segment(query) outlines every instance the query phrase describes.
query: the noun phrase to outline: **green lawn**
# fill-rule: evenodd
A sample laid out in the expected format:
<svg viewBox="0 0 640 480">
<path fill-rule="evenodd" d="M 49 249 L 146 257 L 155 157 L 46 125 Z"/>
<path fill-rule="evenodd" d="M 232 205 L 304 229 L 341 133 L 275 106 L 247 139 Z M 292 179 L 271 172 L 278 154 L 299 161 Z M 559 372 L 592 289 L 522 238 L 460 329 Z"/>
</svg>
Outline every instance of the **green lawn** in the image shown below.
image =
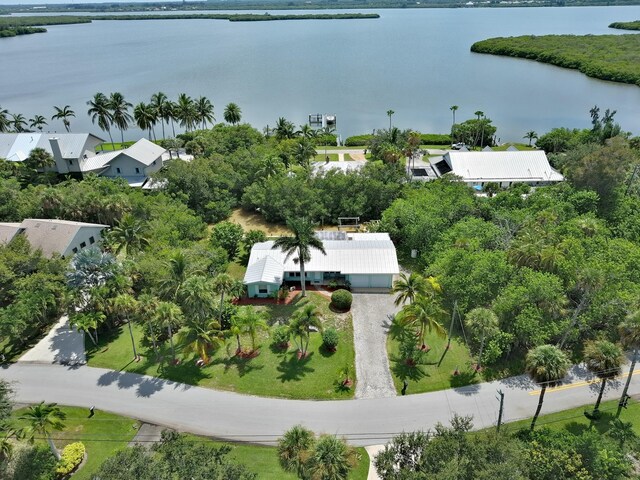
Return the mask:
<svg viewBox="0 0 640 480">
<path fill-rule="evenodd" d="M 134 141 L 128 141 L 123 143 L 119 142 L 114 142 L 113 144 L 110 142 L 106 142 L 97 146 L 96 148 L 96 152 L 108 151 L 119 150 L 127 148 L 135 143 Z"/>
<path fill-rule="evenodd" d="M 65 428 L 62 432 L 55 432 L 51 435 L 58 449 L 62 449 L 65 445 L 78 441 L 82 441 L 86 447 L 87 455 L 87 462 L 72 478 L 76 480 L 88 480 L 97 470 L 104 460 L 111 456 L 118 450 L 125 447 L 135 436 L 138 424 L 136 420 L 97 410 L 92 418 L 88 418 L 88 409 L 75 407 L 60 407 L 66 413 Z M 14 412 L 15 417 L 19 416 L 27 409 L 20 409 Z M 45 444 L 45 440 L 40 440 Z"/>
<path fill-rule="evenodd" d="M 230 262 L 227 268 L 227 273 L 235 279 L 238 280 L 243 280 L 246 271 L 246 267 L 236 262 Z"/>
<path fill-rule="evenodd" d="M 92 366 L 150 375 L 188 384 L 255 395 L 302 399 L 343 399 L 352 397 L 354 388 L 345 390 L 338 387 L 338 370 L 348 363 L 355 372 L 355 354 L 353 344 L 353 331 L 350 314 L 336 315 L 329 310 L 329 300 L 319 294 L 310 292 L 307 299 L 298 299 L 291 305 L 271 305 L 258 307 L 267 312 L 272 320 L 286 319 L 297 309 L 308 302 L 316 304 L 321 309 L 324 327 L 334 326 L 339 330 L 340 341 L 337 351 L 332 354 L 323 348 L 320 333 L 312 333 L 308 357 L 298 361 L 293 342 L 288 350 L 282 351 L 271 346 L 267 333 L 263 332 L 259 337 L 260 353 L 257 357 L 250 359 L 235 357 L 236 340 L 232 338 L 214 354 L 209 365 L 203 368 L 196 366 L 196 356 L 183 357 L 176 348 L 181 364 L 172 365 L 168 343 L 161 348 L 159 362 L 150 347 L 141 346 L 142 329 L 135 325 L 134 336 L 143 357 L 139 363 L 132 362 L 132 348 L 128 330 L 124 328 L 102 337 L 98 347 L 93 347 L 87 339 L 88 364 Z M 245 338 L 242 346 L 249 346 L 249 340 Z"/>
<path fill-rule="evenodd" d="M 329 161 L 339 161 L 339 156 L 338 154 L 328 153 L 325 156 L 324 152 L 316 155 L 314 161 L 317 162 L 324 162 L 326 159 L 326 157 L 329 157 Z"/>
</svg>

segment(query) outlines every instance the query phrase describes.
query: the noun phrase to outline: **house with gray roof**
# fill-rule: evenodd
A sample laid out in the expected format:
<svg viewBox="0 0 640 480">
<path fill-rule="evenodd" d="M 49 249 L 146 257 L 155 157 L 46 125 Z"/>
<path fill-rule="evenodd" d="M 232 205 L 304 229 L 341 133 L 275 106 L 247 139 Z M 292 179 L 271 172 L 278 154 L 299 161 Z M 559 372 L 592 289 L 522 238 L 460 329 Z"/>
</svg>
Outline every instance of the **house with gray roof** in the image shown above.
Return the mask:
<svg viewBox="0 0 640 480">
<path fill-rule="evenodd" d="M 46 257 L 50 257 L 56 254 L 66 257 L 71 256 L 86 247 L 99 243 L 102 239 L 102 231 L 109 225 L 96 224 L 53 219 L 26 219 L 19 223 L 0 223 L 0 244 L 7 244 L 19 235 L 24 235 L 34 249 L 40 249 Z"/>
<path fill-rule="evenodd" d="M 333 281 L 340 283 L 348 283 L 356 290 L 379 289 L 388 289 L 392 287 L 393 278 L 400 272 L 394 244 L 386 233 L 358 233 L 336 232 L 317 232 L 316 234 L 322 239 L 326 255 L 315 249 L 311 248 L 311 260 L 305 263 L 305 281 L 312 285 L 326 285 Z M 273 248 L 274 241 L 256 243 L 252 248 L 244 281 L 250 298 L 259 297 L 267 297 L 278 291 L 284 282 L 300 283 L 300 265 L 293 260 L 294 256 L 287 257 L 281 250 Z"/>
</svg>

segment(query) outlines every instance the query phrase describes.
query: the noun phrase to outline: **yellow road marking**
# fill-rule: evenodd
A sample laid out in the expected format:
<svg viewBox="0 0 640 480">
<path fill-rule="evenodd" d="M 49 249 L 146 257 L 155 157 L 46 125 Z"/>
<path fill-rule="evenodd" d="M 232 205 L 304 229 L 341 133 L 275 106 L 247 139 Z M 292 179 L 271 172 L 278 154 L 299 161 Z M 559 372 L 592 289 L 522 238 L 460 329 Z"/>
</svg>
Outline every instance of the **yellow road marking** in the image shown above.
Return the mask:
<svg viewBox="0 0 640 480">
<path fill-rule="evenodd" d="M 555 387 L 548 388 L 546 392 L 549 393 L 580 387 L 590 385 L 601 381 L 598 377 L 593 379 L 587 380 L 559 386 Z M 529 391 L 529 395 L 539 395 L 542 390 Z M 627 376 L 628 372 L 615 376 L 615 378 L 623 378 Z M 640 373 L 640 369 L 636 369 L 633 373 L 634 374 Z"/>
</svg>

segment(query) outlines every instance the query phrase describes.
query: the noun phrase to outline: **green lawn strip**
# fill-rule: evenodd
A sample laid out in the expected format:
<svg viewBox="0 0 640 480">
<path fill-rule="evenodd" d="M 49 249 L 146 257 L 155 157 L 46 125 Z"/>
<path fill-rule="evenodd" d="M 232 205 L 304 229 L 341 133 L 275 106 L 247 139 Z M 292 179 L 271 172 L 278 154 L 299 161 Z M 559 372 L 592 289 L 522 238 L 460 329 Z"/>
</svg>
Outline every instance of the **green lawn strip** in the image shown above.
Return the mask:
<svg viewBox="0 0 640 480">
<path fill-rule="evenodd" d="M 450 144 L 446 145 L 420 145 L 419 148 L 422 149 L 442 150 L 445 150 L 450 149 Z"/>
<path fill-rule="evenodd" d="M 322 313 L 325 326 L 336 326 L 339 332 L 340 339 L 337 351 L 333 353 L 326 351 L 322 346 L 322 339 L 320 333 L 311 333 L 308 358 L 298 360 L 293 342 L 286 352 L 272 347 L 267 332 L 262 332 L 259 337 L 260 355 L 251 359 L 235 357 L 236 337 L 231 338 L 213 356 L 210 364 L 202 368 L 196 366 L 197 356 L 182 357 L 176 344 L 177 357 L 182 361 L 179 365 L 172 365 L 168 342 L 162 345 L 160 352 L 161 361 L 157 361 L 151 346 L 141 346 L 142 328 L 138 325 L 134 325 L 134 337 L 143 359 L 138 363 L 132 362 L 132 348 L 128 329 L 121 328 L 110 335 L 103 335 L 97 348 L 87 340 L 87 358 L 90 366 L 149 375 L 184 383 L 254 395 L 300 399 L 345 399 L 353 397 L 354 388 L 345 390 L 338 387 L 338 375 L 339 369 L 348 363 L 355 372 L 355 353 L 353 345 L 353 332 L 350 315 L 337 315 L 329 311 L 329 300 L 317 293 L 309 293 L 308 299 L 299 299 L 291 305 L 271 305 L 258 307 L 268 313 L 271 319 L 287 318 L 297 309 L 308 302 L 318 305 Z M 248 338 L 242 338 L 243 347 L 249 347 Z"/>
<path fill-rule="evenodd" d="M 326 161 L 326 157 L 329 157 L 330 162 L 331 161 L 337 161 L 339 160 L 339 156 L 338 154 L 326 153 L 328 154 L 320 153 L 322 154 L 317 154 L 314 161 L 318 162 L 322 162 Z"/>
<path fill-rule="evenodd" d="M 227 273 L 235 279 L 238 280 L 243 280 L 246 271 L 246 267 L 236 262 L 230 262 L 227 268 Z"/>
<path fill-rule="evenodd" d="M 127 148 L 135 143 L 134 141 L 128 141 L 123 143 L 119 142 L 114 142 L 113 144 L 110 142 L 106 142 L 101 144 L 96 147 L 96 152 L 98 152 L 120 150 Z"/>
<path fill-rule="evenodd" d="M 87 460 L 85 464 L 72 478 L 76 480 L 88 480 L 98 469 L 103 462 L 117 451 L 123 448 L 132 440 L 136 433 L 137 421 L 129 418 L 98 410 L 92 418 L 88 418 L 88 408 L 84 408 L 61 406 L 61 410 L 66 412 L 65 429 L 59 432 L 55 430 L 52 434 L 56 447 L 60 450 L 67 444 L 80 441 L 86 446 Z M 19 417 L 26 409 L 22 408 L 14 412 L 14 417 Z M 37 440 L 45 444 L 47 440 Z"/>
<path fill-rule="evenodd" d="M 435 391 L 465 386 L 483 381 L 482 373 L 475 373 L 472 365 L 475 363 L 462 339 L 453 337 L 450 349 L 446 350 L 447 340 L 438 337 L 433 333 L 426 336 L 427 345 L 431 348 L 427 354 L 425 364 L 415 367 L 410 367 L 398 359 L 399 351 L 399 342 L 390 338 L 387 341 L 387 349 L 390 361 L 391 372 L 397 392 L 400 393 L 403 386 L 403 378 L 406 374 L 408 384 L 407 393 L 411 394 Z M 459 374 L 453 375 L 457 367 Z M 442 360 L 439 367 L 438 364 Z"/>
<path fill-rule="evenodd" d="M 495 151 L 505 151 L 512 146 L 516 148 L 520 151 L 530 151 L 535 150 L 535 147 L 531 146 L 531 148 L 528 144 L 522 143 L 506 143 L 498 146 L 490 147 Z"/>
</svg>

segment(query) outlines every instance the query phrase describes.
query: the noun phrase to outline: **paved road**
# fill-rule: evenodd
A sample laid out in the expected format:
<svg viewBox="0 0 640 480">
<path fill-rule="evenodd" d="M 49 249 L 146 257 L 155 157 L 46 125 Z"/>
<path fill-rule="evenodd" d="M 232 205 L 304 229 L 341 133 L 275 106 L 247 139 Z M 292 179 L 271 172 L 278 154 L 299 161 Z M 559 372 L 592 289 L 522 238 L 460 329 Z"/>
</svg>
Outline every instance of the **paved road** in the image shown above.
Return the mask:
<svg viewBox="0 0 640 480">
<path fill-rule="evenodd" d="M 84 334 L 69 326 L 68 320 L 68 316 L 63 316 L 42 340 L 19 359 L 20 362 L 50 363 L 71 364 L 82 364 L 86 363 Z"/>
<path fill-rule="evenodd" d="M 231 440 L 273 444 L 279 435 L 295 424 L 300 423 L 319 433 L 331 433 L 344 436 L 354 445 L 382 445 L 398 432 L 432 428 L 436 422 L 447 423 L 453 414 L 473 415 L 476 428 L 492 426 L 496 422 L 498 406 L 495 390 L 502 389 L 505 394 L 505 421 L 529 418 L 535 410 L 538 397 L 530 391 L 537 389 L 523 376 L 463 388 L 401 397 L 339 401 L 303 401 L 256 397 L 189 386 L 150 377 L 83 366 L 17 363 L 0 369 L 0 378 L 15 382 L 17 402 L 26 403 L 45 401 L 76 406 L 89 406 L 179 430 Z M 595 402 L 597 385 L 584 385 L 547 392 L 542 413 L 548 413 Z M 582 381 L 585 377 L 585 370 L 577 367 L 572 370 L 569 381 Z M 606 393 L 606 398 L 617 398 L 622 387 L 621 382 Z M 640 374 L 635 374 L 630 393 L 640 392 Z"/>
<path fill-rule="evenodd" d="M 354 335 L 354 343 L 356 355 L 356 376 L 357 380 L 355 394 L 356 398 L 382 398 L 397 396 L 390 371 L 386 348 L 387 333 L 389 321 L 387 316 L 394 313 L 399 309 L 393 305 L 394 296 L 387 294 L 354 294 L 352 308 Z"/>
</svg>

